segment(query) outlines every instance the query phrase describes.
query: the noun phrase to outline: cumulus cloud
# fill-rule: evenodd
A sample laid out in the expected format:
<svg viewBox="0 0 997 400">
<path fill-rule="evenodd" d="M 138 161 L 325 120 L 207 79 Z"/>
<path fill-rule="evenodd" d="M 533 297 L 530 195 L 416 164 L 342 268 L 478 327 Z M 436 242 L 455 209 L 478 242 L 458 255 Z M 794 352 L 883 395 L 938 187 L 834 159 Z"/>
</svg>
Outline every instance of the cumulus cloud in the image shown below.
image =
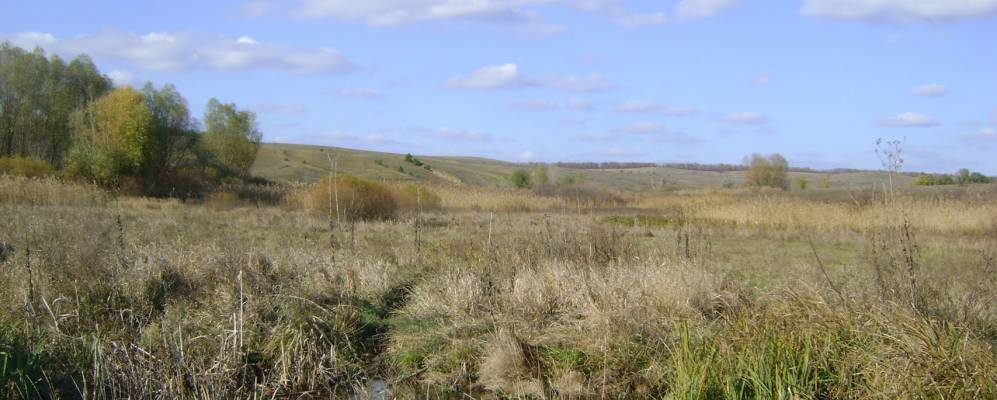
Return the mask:
<svg viewBox="0 0 997 400">
<path fill-rule="evenodd" d="M 619 103 L 614 110 L 621 113 L 658 113 L 670 116 L 687 116 L 696 114 L 700 111 L 693 107 L 674 107 L 662 105 L 654 102 L 642 100 L 630 100 Z"/>
<path fill-rule="evenodd" d="M 713 16 L 730 9 L 739 4 L 741 0 L 682 0 L 676 5 L 675 10 L 676 15 L 683 18 L 700 18 Z"/>
<path fill-rule="evenodd" d="M 937 97 L 944 96 L 948 94 L 948 90 L 946 86 L 941 84 L 926 84 L 913 88 L 910 93 L 915 96 L 930 97 Z"/>
<path fill-rule="evenodd" d="M 940 125 L 939 121 L 935 118 L 920 114 L 911 112 L 904 112 L 892 117 L 886 118 L 880 121 L 880 125 L 887 127 L 930 127 Z"/>
<path fill-rule="evenodd" d="M 217 36 L 195 34 L 187 32 L 152 32 L 142 35 L 111 29 L 107 29 L 95 33 L 60 39 L 51 34 L 34 32 L 18 33 L 4 37 L 23 47 L 41 46 L 52 52 L 73 54 L 86 53 L 96 58 L 109 58 L 123 61 L 142 69 L 169 71 L 183 70 L 198 67 L 226 70 L 261 68 L 277 69 L 297 73 L 341 73 L 351 69 L 353 64 L 337 51 L 329 48 L 302 48 L 262 43 L 248 36 L 243 36 L 233 39 Z"/>
<path fill-rule="evenodd" d="M 433 137 L 441 139 L 481 142 L 491 141 L 493 139 L 490 134 L 482 132 L 447 128 L 442 128 L 432 133 Z"/>
<path fill-rule="evenodd" d="M 611 85 L 602 77 L 596 74 L 585 77 L 565 76 L 531 77 L 520 73 L 518 65 L 513 63 L 481 67 L 468 74 L 450 78 L 446 83 L 447 87 L 458 89 L 485 90 L 494 89 L 525 88 L 531 87 L 570 91 L 596 91 L 609 89 Z"/>
<path fill-rule="evenodd" d="M 839 0 L 806 0 L 801 10 L 802 15 L 810 16 L 849 20 L 890 21 L 932 21 L 951 20 L 963 18 L 982 17 L 997 15 L 997 0 Z"/>
<path fill-rule="evenodd" d="M 730 123 L 741 124 L 763 124 L 768 122 L 768 118 L 764 115 L 758 112 L 732 112 L 723 117 L 723 121 Z"/>
<path fill-rule="evenodd" d="M 524 151 L 520 153 L 518 157 L 520 161 L 532 161 L 536 159 L 536 155 L 533 151 L 529 150 L 524 150 Z"/>
</svg>

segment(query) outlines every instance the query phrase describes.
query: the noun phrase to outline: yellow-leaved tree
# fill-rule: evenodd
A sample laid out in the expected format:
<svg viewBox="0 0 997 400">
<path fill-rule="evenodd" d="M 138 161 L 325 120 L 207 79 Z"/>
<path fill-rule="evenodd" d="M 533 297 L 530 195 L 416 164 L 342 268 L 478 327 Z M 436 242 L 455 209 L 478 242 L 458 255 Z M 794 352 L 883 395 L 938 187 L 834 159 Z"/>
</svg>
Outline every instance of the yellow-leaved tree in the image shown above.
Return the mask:
<svg viewBox="0 0 997 400">
<path fill-rule="evenodd" d="M 74 113 L 73 122 L 75 141 L 69 157 L 67 171 L 72 175 L 88 179 L 105 186 L 116 186 L 124 176 L 136 176 L 141 172 L 147 160 L 153 119 L 142 94 L 129 87 L 123 87 L 114 90 Z"/>
</svg>

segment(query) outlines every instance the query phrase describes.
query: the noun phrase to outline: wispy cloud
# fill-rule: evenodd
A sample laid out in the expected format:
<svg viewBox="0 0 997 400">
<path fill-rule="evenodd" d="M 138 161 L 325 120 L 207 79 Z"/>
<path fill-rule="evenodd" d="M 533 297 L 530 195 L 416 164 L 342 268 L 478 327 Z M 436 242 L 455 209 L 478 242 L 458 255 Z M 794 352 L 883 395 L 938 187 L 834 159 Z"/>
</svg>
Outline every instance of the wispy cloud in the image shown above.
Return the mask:
<svg viewBox="0 0 997 400">
<path fill-rule="evenodd" d="M 997 0 L 922 0 L 918 1 L 906 0 L 806 0 L 801 10 L 802 15 L 810 16 L 849 20 L 884 21 L 938 21 L 991 16 L 997 14 Z"/>
<path fill-rule="evenodd" d="M 619 103 L 614 110 L 621 113 L 657 113 L 669 116 L 688 116 L 698 114 L 699 110 L 693 107 L 675 107 L 662 105 L 654 102 L 643 100 L 630 100 Z"/>
<path fill-rule="evenodd" d="M 753 84 L 754 84 L 758 86 L 763 86 L 768 85 L 771 81 L 771 77 L 768 73 L 764 73 L 759 75 L 753 80 Z"/>
<path fill-rule="evenodd" d="M 940 125 L 940 122 L 936 119 L 932 117 L 912 112 L 905 112 L 894 116 L 886 118 L 880 121 L 881 126 L 894 128 L 901 127 L 931 127 Z"/>
<path fill-rule="evenodd" d="M 378 90 L 363 88 L 338 88 L 327 91 L 327 94 L 339 97 L 366 100 L 380 100 L 385 97 L 384 93 Z"/>
<path fill-rule="evenodd" d="M 478 142 L 485 142 L 490 141 L 494 138 L 490 134 L 483 132 L 465 130 L 461 129 L 442 128 L 430 134 L 431 136 L 439 139 L 456 140 Z"/>
<path fill-rule="evenodd" d="M 743 111 L 741 112 L 732 112 L 723 117 L 724 122 L 736 124 L 764 124 L 770 121 L 765 115 L 758 112 Z"/>
<path fill-rule="evenodd" d="M 303 105 L 290 103 L 260 103 L 252 106 L 249 108 L 257 113 L 262 114 L 284 114 L 282 115 L 301 114 L 307 112 L 307 108 Z"/>
<path fill-rule="evenodd" d="M 547 111 L 560 109 L 560 106 L 556 103 L 551 101 L 541 100 L 517 100 L 509 103 L 508 105 L 513 108 L 526 110 L 539 111 Z"/>
<path fill-rule="evenodd" d="M 741 0 L 682 0 L 676 6 L 675 11 L 678 16 L 684 18 L 701 18 L 713 16 L 737 6 Z"/>
<path fill-rule="evenodd" d="M 450 88 L 458 89 L 479 90 L 509 89 L 516 88 L 541 88 L 557 90 L 585 92 L 606 90 L 612 87 L 606 79 L 597 74 L 586 76 L 554 76 L 540 77 L 528 76 L 521 73 L 517 64 L 512 63 L 481 67 L 468 74 L 453 77 L 446 81 L 445 85 Z"/>
<path fill-rule="evenodd" d="M 926 84 L 913 88 L 910 93 L 915 96 L 928 97 L 938 97 L 945 96 L 949 93 L 947 87 L 941 84 Z"/>
<path fill-rule="evenodd" d="M 99 58 L 108 58 L 123 61 L 139 68 L 153 70 L 174 71 L 200 67 L 222 70 L 235 70 L 260 68 L 284 70 L 295 73 L 342 73 L 352 69 L 354 65 L 334 48 L 304 48 L 264 43 L 247 36 L 242 36 L 235 39 L 212 35 L 204 35 L 185 32 L 152 32 L 142 35 L 111 29 L 106 29 L 93 34 L 80 35 L 63 39 L 47 33 L 31 32 L 17 33 L 3 37 L 18 45 L 29 48 L 36 45 L 58 53 L 86 53 Z"/>
</svg>

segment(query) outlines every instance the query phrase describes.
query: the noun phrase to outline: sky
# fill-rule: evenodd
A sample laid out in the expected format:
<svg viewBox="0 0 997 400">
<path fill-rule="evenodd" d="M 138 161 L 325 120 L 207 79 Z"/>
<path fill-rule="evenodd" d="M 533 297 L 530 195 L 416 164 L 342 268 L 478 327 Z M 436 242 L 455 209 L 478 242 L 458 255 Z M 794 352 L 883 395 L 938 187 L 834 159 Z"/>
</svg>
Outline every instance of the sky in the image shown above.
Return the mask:
<svg viewBox="0 0 997 400">
<path fill-rule="evenodd" d="M 0 39 L 67 57 L 86 52 L 118 85 L 173 84 L 185 95 L 194 114 L 200 115 L 210 97 L 255 111 L 265 141 L 324 145 L 417 154 L 478 156 L 520 162 L 591 161 L 737 163 L 751 153 L 782 153 L 793 166 L 820 168 L 881 168 L 875 152 L 877 138 L 903 141 L 904 171 L 952 172 L 963 167 L 996 175 L 997 164 L 997 0 L 406 0 L 90 1 L 0 0 Z"/>
</svg>

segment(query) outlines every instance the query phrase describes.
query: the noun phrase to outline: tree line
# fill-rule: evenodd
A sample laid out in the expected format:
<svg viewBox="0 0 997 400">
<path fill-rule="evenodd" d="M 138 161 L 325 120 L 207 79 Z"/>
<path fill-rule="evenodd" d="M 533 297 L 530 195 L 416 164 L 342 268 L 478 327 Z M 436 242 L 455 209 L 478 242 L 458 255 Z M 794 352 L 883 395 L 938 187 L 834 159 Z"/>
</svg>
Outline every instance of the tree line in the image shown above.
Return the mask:
<svg viewBox="0 0 997 400">
<path fill-rule="evenodd" d="M 87 54 L 80 55 L 67 62 L 57 55 L 48 55 L 40 48 L 28 51 L 5 42 L 0 45 L 0 160 L 0 165 L 15 171 L 20 164 L 35 165 L 42 161 L 67 178 L 87 180 L 109 188 L 123 188 L 151 195 L 196 196 L 208 186 L 226 181 L 247 178 L 261 141 L 255 114 L 215 99 L 209 101 L 203 116 L 203 124 L 191 115 L 186 99 L 170 83 L 157 87 L 149 82 L 138 89 L 127 86 L 117 86 L 99 70 Z"/>
</svg>

